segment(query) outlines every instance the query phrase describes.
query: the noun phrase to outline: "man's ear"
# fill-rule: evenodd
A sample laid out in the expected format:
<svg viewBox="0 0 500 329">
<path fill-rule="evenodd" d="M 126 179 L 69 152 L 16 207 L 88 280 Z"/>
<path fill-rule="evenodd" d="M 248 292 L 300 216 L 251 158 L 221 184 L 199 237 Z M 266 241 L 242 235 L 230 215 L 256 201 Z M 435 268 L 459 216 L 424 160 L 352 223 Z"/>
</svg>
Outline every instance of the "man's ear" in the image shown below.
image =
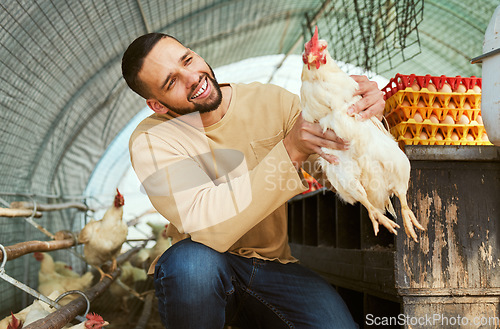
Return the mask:
<svg viewBox="0 0 500 329">
<path fill-rule="evenodd" d="M 158 101 L 159 100 L 153 99 L 147 99 L 146 102 L 149 107 L 155 112 L 161 114 L 165 114 L 170 110 Z"/>
</svg>

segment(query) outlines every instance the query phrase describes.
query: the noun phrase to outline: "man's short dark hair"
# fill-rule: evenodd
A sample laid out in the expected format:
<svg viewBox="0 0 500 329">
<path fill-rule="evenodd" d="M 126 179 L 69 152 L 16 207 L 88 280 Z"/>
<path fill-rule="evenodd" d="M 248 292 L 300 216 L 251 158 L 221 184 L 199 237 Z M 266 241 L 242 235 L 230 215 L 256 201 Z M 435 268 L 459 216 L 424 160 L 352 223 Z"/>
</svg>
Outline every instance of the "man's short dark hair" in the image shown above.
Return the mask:
<svg viewBox="0 0 500 329">
<path fill-rule="evenodd" d="M 159 41 L 164 38 L 172 38 L 180 43 L 177 39 L 169 35 L 161 33 L 151 33 L 140 36 L 129 45 L 122 58 L 122 74 L 128 86 L 135 92 L 146 99 L 150 97 L 150 92 L 146 85 L 140 80 L 138 75 L 143 65 L 145 58 Z"/>
</svg>

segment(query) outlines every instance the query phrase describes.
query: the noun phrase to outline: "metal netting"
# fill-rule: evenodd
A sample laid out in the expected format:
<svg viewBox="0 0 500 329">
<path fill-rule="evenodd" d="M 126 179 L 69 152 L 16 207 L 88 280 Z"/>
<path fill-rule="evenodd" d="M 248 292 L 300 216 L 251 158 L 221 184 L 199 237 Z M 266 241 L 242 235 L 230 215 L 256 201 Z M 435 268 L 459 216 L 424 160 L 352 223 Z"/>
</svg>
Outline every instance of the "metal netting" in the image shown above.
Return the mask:
<svg viewBox="0 0 500 329">
<path fill-rule="evenodd" d="M 380 74 L 417 55 L 421 52 L 421 47 L 417 28 L 423 18 L 423 0 L 407 0 L 403 1 L 383 0 L 374 1 L 370 0 L 363 1 L 359 0 L 349 1 L 344 0 L 331 3 L 324 16 L 324 29 L 332 45 L 332 57 L 364 68 Z"/>
</svg>

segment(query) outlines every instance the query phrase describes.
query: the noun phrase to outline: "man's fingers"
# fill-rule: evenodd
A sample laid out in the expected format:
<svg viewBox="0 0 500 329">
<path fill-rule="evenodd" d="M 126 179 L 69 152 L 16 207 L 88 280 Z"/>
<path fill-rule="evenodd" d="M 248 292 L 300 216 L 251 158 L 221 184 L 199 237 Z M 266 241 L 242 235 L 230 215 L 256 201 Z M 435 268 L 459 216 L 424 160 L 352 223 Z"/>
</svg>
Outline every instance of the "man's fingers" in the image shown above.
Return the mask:
<svg viewBox="0 0 500 329">
<path fill-rule="evenodd" d="M 358 84 L 358 88 L 355 92 L 354 95 L 363 95 L 369 92 L 373 92 L 375 90 L 379 91 L 378 89 L 378 85 L 375 81 L 371 81 L 365 76 L 357 75 L 353 75 L 351 76 Z M 380 93 L 382 94 L 381 90 Z"/>
<path fill-rule="evenodd" d="M 362 96 L 361 100 L 352 105 L 348 110 L 348 114 L 353 116 L 356 114 L 360 115 L 359 119 L 364 120 L 374 116 L 381 118 L 384 110 L 385 104 L 382 91 L 379 90 L 376 82 L 368 80 L 369 79 L 365 76 L 352 75 L 354 76 L 350 76 L 358 83 L 358 88 L 353 95 L 358 95 Z"/>
<path fill-rule="evenodd" d="M 328 129 L 324 132 L 320 125 L 316 123 L 316 124 L 303 125 L 303 129 L 304 137 L 309 140 L 313 143 L 319 146 L 328 148 L 333 149 L 345 149 L 349 143 L 338 136 L 332 129 Z"/>
<path fill-rule="evenodd" d="M 315 152 L 319 154 L 318 149 L 319 148 L 326 148 L 336 150 L 344 150 L 348 149 L 349 145 L 345 143 L 339 138 L 338 139 L 338 136 L 336 140 L 332 140 L 317 136 L 313 135 L 311 135 L 307 137 L 307 138 L 312 145 L 314 145 L 313 150 L 314 148 Z"/>
<path fill-rule="evenodd" d="M 338 158 L 333 155 L 327 154 L 322 151 L 320 147 L 317 153 L 320 156 L 330 163 L 335 165 L 339 163 L 339 162 Z"/>
<path fill-rule="evenodd" d="M 322 132 L 322 138 L 326 139 L 327 140 L 336 143 L 336 144 L 347 145 L 349 144 L 348 141 L 344 140 L 337 135 L 333 130 L 328 129 L 324 132 Z M 324 146 L 330 148 L 332 147 L 326 146 Z"/>
</svg>

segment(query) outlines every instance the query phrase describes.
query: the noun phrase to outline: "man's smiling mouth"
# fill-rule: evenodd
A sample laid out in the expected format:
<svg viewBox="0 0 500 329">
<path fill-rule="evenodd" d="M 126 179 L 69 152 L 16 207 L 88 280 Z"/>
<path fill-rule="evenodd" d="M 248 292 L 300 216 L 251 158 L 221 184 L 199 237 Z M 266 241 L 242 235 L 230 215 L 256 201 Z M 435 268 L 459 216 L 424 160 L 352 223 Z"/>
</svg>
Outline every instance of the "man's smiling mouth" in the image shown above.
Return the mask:
<svg viewBox="0 0 500 329">
<path fill-rule="evenodd" d="M 208 82 L 206 78 L 205 78 L 203 83 L 199 90 L 191 97 L 191 99 L 195 99 L 205 92 L 206 88 L 207 90 Z"/>
</svg>

